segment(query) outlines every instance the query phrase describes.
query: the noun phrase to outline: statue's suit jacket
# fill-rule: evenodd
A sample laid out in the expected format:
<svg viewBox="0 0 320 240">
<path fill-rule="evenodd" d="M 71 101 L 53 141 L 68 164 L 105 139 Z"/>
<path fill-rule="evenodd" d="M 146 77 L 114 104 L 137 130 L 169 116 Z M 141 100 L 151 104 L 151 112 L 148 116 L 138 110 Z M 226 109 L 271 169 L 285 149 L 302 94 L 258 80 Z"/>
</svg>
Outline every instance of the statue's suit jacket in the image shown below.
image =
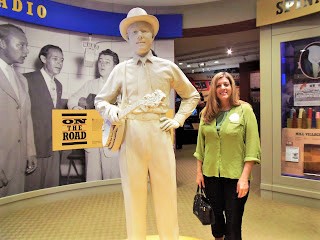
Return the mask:
<svg viewBox="0 0 320 240">
<path fill-rule="evenodd" d="M 16 71 L 15 76 L 19 91 L 19 98 L 18 98 L 9 81 L 1 69 L 0 70 L 0 139 L 0 171 L 3 171 L 9 181 L 8 187 L 11 188 L 10 181 L 14 178 L 19 178 L 14 181 L 19 184 L 13 187 L 14 191 L 9 191 L 10 194 L 19 193 L 24 191 L 24 178 L 26 165 L 26 161 L 29 156 L 35 156 L 35 148 L 33 134 L 33 128 L 31 114 L 31 106 L 28 91 L 28 84 L 26 78 Z"/>
<path fill-rule="evenodd" d="M 37 157 L 42 158 L 48 157 L 52 155 L 52 109 L 56 108 L 59 109 L 63 108 L 62 99 L 61 100 L 62 92 L 62 85 L 56 78 L 54 80 L 56 84 L 57 98 L 57 102 L 56 107 L 54 107 L 51 96 L 43 76 L 40 71 L 33 72 L 24 74 L 28 81 L 29 87 L 29 91 L 31 102 L 31 108 L 34 130 L 34 135 L 35 143 L 36 147 Z"/>
</svg>

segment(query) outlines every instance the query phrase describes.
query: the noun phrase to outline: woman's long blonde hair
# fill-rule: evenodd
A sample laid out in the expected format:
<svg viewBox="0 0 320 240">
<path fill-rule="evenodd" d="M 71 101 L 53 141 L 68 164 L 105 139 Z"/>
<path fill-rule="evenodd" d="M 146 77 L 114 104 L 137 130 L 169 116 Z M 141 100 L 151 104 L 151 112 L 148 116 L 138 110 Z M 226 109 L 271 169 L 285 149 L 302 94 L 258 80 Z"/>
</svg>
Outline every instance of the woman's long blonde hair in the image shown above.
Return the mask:
<svg viewBox="0 0 320 240">
<path fill-rule="evenodd" d="M 213 78 L 212 77 L 211 84 L 208 96 L 206 106 L 201 112 L 201 117 L 205 123 L 209 124 L 217 115 L 221 110 L 221 106 L 220 101 L 217 97 L 216 92 L 216 85 L 218 80 L 224 77 L 225 77 L 229 80 L 231 87 L 232 92 L 229 101 L 230 101 L 230 105 L 231 107 L 240 105 L 239 97 L 236 91 L 236 87 L 235 82 L 231 74 L 230 74 L 226 72 L 219 72 Z"/>
</svg>

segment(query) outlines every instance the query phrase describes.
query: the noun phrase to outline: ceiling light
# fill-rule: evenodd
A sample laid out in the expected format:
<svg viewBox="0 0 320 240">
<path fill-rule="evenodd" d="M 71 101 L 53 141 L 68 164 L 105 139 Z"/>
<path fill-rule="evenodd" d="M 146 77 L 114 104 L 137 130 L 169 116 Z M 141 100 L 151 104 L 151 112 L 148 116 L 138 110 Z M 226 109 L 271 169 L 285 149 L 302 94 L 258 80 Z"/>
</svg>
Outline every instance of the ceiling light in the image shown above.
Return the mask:
<svg viewBox="0 0 320 240">
<path fill-rule="evenodd" d="M 217 60 L 213 62 L 215 63 L 213 64 L 218 64 L 220 62 Z"/>
<path fill-rule="evenodd" d="M 206 64 L 203 62 L 198 64 L 200 68 L 201 67 L 204 67 Z"/>
<path fill-rule="evenodd" d="M 183 65 L 183 63 L 181 62 L 179 62 L 179 65 Z"/>
<path fill-rule="evenodd" d="M 232 49 L 230 48 L 227 49 L 227 54 L 230 55 L 232 54 Z"/>
<path fill-rule="evenodd" d="M 189 68 L 192 66 L 189 64 L 186 66 Z"/>
</svg>

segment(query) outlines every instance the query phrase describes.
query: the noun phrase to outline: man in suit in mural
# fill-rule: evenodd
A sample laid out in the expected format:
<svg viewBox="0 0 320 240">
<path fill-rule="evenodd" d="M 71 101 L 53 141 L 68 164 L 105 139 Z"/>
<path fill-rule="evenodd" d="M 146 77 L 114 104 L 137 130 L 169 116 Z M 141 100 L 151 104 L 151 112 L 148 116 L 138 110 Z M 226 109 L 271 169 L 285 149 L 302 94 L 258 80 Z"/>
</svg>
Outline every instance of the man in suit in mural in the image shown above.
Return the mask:
<svg viewBox="0 0 320 240">
<path fill-rule="evenodd" d="M 124 139 L 120 149 L 119 161 L 126 213 L 127 229 L 128 240 L 146 239 L 146 228 L 148 175 L 150 179 L 157 223 L 160 239 L 178 240 L 179 234 L 177 212 L 176 170 L 175 159 L 171 137 L 170 130 L 183 126 L 185 120 L 194 110 L 199 100 L 199 94 L 181 70 L 171 61 L 153 56 L 150 50 L 154 39 L 159 29 L 159 22 L 155 16 L 148 15 L 144 9 L 138 8 L 133 8 L 128 13 L 126 18 L 122 20 L 119 27 L 121 35 L 129 44 L 133 53 L 133 58 L 118 64 L 111 73 L 106 83 L 95 99 L 96 108 L 104 118 L 113 123 L 119 122 L 120 108 L 126 105 L 132 106 L 145 96 L 152 93 L 156 90 L 160 90 L 165 93 L 166 97 L 160 105 L 153 108 L 138 108 L 126 116 Z M 173 88 L 181 97 L 181 104 L 178 111 L 173 118 L 166 117 L 170 101 L 170 93 Z M 122 102 L 119 107 L 112 104 L 116 98 L 122 92 Z"/>
<path fill-rule="evenodd" d="M 25 172 L 31 173 L 36 167 L 35 149 L 34 142 L 30 100 L 28 92 L 28 84 L 26 79 L 18 72 L 13 67 L 14 64 L 22 64 L 27 56 L 29 52 L 27 48 L 27 39 L 22 29 L 12 24 L 2 24 L 0 27 L 0 110 L 1 114 L 0 119 L 0 175 L 0 197 L 6 196 L 23 192 L 24 190 Z"/>
<path fill-rule="evenodd" d="M 42 64 L 42 69 L 29 73 L 24 74 L 28 81 L 29 87 L 29 93 L 31 101 L 31 108 L 34 130 L 34 136 L 38 162 L 38 167 L 34 172 L 26 177 L 26 185 L 25 190 L 28 191 L 45 188 L 57 186 L 59 185 L 60 172 L 60 151 L 52 151 L 52 109 L 63 109 L 62 97 L 62 84 L 54 77 L 59 74 L 63 66 L 63 61 L 64 61 L 62 49 L 60 47 L 52 45 L 47 45 L 42 48 L 38 56 Z"/>
<path fill-rule="evenodd" d="M 94 98 L 100 91 L 104 85 L 110 73 L 114 67 L 119 63 L 119 59 L 117 54 L 109 49 L 107 49 L 100 52 L 98 58 L 97 65 L 99 76 L 99 78 L 87 81 L 85 84 L 68 99 L 68 109 L 94 109 Z M 91 181 L 115 178 L 119 178 L 120 174 L 118 158 L 118 152 L 112 152 L 106 148 L 85 148 L 86 156 L 86 181 Z"/>
</svg>

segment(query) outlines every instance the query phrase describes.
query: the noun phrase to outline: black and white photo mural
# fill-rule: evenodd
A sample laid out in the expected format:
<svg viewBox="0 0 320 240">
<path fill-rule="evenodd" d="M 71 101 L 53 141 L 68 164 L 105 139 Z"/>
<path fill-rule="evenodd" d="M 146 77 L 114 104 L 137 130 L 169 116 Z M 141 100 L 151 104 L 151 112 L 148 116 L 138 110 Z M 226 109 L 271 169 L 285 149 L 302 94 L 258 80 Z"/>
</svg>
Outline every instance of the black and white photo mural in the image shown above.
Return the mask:
<svg viewBox="0 0 320 240">
<path fill-rule="evenodd" d="M 66 23 L 67 27 L 61 27 L 61 18 L 57 24 L 48 20 L 58 13 L 50 8 L 59 3 L 42 1 L 43 6 L 39 7 L 41 1 L 34 1 L 32 19 L 36 18 L 38 22 L 29 21 L 31 10 L 28 12 L 29 1 L 16 1 L 16 7 L 13 2 L 0 1 L 0 109 L 1 113 L 0 120 L 0 198 L 29 191 L 81 182 L 111 179 L 120 177 L 119 168 L 117 160 L 117 152 L 106 151 L 102 148 L 89 148 L 54 151 L 52 147 L 52 116 L 52 109 L 68 109 L 79 110 L 94 109 L 94 98 L 104 84 L 114 66 L 120 62 L 129 59 L 131 55 L 128 45 L 124 42 L 115 27 L 127 15 L 123 14 L 112 19 L 116 23 L 110 24 L 116 34 L 86 29 L 72 29 L 72 23 Z M 172 31 L 167 37 L 164 32 L 154 43 L 153 49 L 159 57 L 174 61 L 174 43 L 172 38 L 181 36 L 181 27 Z M 64 14 L 74 9 L 81 10 L 82 18 L 86 14 L 86 9 L 59 4 L 64 10 Z M 95 24 L 108 29 L 108 22 Z M 105 16 L 102 11 L 88 10 L 98 12 L 101 16 Z M 20 2 L 23 10 L 17 12 Z M 93 23 L 89 21 L 86 26 L 87 29 Z M 61 15 L 65 22 L 66 16 Z M 181 16 L 177 17 L 182 23 Z M 46 7 L 45 2 L 51 6 Z M 167 20 L 165 16 L 161 19 Z"/>
</svg>

